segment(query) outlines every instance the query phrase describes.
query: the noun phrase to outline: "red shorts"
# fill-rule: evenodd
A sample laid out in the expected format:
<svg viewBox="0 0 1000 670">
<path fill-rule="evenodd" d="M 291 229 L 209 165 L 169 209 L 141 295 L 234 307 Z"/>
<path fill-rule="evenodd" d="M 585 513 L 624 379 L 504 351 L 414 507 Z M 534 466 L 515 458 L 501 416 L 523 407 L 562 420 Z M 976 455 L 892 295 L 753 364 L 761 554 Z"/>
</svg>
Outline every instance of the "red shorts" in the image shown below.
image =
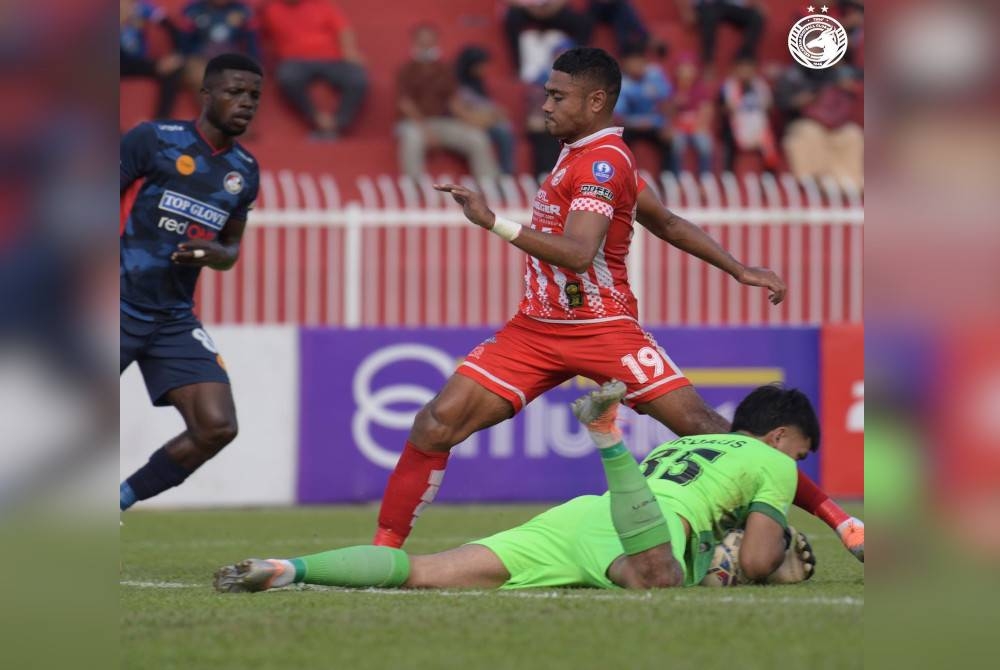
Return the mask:
<svg viewBox="0 0 1000 670">
<path fill-rule="evenodd" d="M 519 313 L 493 336 L 473 349 L 456 371 L 511 402 L 517 412 L 542 393 L 580 374 L 600 384 L 612 378 L 625 382 L 627 386 L 626 404 L 631 407 L 648 402 L 690 382 L 650 335 L 631 318 L 593 323 L 553 323 L 536 320 Z"/>
</svg>

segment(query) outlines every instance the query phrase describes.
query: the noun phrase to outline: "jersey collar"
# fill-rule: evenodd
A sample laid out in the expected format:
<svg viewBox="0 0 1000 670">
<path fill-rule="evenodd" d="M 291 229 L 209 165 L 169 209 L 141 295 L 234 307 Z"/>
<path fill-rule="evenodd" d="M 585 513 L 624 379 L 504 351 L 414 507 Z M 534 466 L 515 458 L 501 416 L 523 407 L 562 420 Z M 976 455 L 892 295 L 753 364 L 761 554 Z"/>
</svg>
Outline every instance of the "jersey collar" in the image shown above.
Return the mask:
<svg viewBox="0 0 1000 670">
<path fill-rule="evenodd" d="M 565 143 L 564 147 L 571 150 L 582 147 L 590 143 L 602 138 L 613 135 L 622 136 L 624 129 L 623 127 L 608 127 L 591 134 L 572 143 Z"/>
<path fill-rule="evenodd" d="M 212 157 L 230 150 L 235 145 L 235 141 L 228 146 L 227 147 L 217 148 L 203 135 L 197 125 L 197 119 L 191 122 L 191 124 L 194 129 L 197 136 L 210 148 Z"/>
</svg>

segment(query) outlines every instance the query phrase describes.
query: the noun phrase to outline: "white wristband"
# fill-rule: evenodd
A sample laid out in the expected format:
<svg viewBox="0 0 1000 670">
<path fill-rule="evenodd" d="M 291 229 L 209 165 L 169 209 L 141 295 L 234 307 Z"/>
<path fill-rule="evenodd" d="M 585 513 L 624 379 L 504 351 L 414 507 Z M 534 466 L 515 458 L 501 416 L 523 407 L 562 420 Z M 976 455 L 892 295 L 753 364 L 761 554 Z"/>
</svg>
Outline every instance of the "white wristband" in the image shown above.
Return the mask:
<svg viewBox="0 0 1000 670">
<path fill-rule="evenodd" d="M 499 216 L 495 216 L 495 221 L 490 231 L 509 242 L 513 242 L 518 236 L 522 229 L 522 225 L 513 221 L 503 218 Z"/>
</svg>

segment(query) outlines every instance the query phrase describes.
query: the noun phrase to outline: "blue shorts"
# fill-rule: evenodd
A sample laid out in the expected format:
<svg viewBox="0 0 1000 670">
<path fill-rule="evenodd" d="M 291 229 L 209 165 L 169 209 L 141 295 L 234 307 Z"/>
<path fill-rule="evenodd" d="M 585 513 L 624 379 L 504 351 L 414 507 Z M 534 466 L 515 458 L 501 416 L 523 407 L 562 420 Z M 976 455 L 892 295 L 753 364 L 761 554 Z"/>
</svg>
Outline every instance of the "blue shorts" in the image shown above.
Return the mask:
<svg viewBox="0 0 1000 670">
<path fill-rule="evenodd" d="M 192 384 L 211 382 L 230 383 L 223 360 L 211 338 L 204 329 L 200 321 L 192 314 L 175 320 L 151 322 L 140 320 L 121 310 L 120 315 L 120 374 L 134 361 L 139 364 L 150 398 L 155 406 L 170 405 L 164 398 L 169 390 Z"/>
</svg>

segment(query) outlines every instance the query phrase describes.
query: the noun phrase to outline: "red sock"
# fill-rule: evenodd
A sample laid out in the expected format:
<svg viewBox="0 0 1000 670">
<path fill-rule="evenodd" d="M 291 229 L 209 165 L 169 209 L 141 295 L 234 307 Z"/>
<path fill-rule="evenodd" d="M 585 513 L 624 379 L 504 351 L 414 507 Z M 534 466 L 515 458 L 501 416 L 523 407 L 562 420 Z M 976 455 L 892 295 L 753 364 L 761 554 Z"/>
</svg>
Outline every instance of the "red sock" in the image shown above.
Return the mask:
<svg viewBox="0 0 1000 670">
<path fill-rule="evenodd" d="M 408 441 L 389 479 L 382 501 L 378 521 L 378 529 L 372 544 L 400 548 L 406 539 L 417 517 L 426 505 L 433 501 L 442 481 L 448 458 L 448 452 L 427 452 L 419 449 Z"/>
<path fill-rule="evenodd" d="M 831 529 L 836 529 L 841 523 L 849 518 L 848 514 L 840 507 L 805 474 L 800 470 L 798 474 L 798 481 L 794 504 L 823 520 Z"/>
</svg>

